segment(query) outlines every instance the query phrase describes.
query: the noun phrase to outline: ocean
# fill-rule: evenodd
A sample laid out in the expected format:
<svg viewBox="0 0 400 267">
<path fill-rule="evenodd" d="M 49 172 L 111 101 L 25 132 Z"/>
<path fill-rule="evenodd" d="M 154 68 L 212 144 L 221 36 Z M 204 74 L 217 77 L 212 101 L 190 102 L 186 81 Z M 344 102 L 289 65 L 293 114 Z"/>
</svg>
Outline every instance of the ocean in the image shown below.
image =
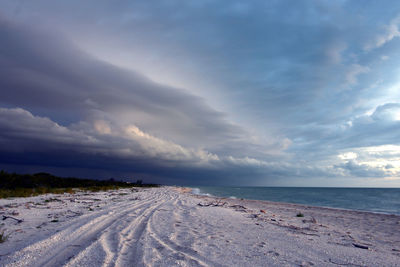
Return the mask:
<svg viewBox="0 0 400 267">
<path fill-rule="evenodd" d="M 277 202 L 295 203 L 313 206 L 327 207 L 354 210 L 400 215 L 400 188 L 327 188 L 305 187 L 210 187 L 192 187 L 195 194 L 206 194 L 219 197 L 225 197 L 272 201 Z"/>
</svg>

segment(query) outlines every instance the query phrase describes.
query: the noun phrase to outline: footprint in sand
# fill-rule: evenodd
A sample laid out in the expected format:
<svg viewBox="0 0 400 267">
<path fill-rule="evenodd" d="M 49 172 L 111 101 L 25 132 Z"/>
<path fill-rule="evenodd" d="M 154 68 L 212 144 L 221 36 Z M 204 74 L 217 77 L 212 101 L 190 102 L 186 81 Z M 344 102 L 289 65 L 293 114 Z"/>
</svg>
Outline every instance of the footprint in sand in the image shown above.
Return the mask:
<svg viewBox="0 0 400 267">
<path fill-rule="evenodd" d="M 277 252 L 271 250 L 267 252 L 269 253 L 267 254 L 271 254 L 273 257 L 277 257 L 281 255 Z"/>
<path fill-rule="evenodd" d="M 316 265 L 312 262 L 304 262 L 306 261 L 299 262 L 298 260 L 297 264 L 298 263 L 300 267 L 308 267 Z"/>
<path fill-rule="evenodd" d="M 262 242 L 257 245 L 260 247 L 265 247 L 266 243 L 264 242 Z"/>
</svg>

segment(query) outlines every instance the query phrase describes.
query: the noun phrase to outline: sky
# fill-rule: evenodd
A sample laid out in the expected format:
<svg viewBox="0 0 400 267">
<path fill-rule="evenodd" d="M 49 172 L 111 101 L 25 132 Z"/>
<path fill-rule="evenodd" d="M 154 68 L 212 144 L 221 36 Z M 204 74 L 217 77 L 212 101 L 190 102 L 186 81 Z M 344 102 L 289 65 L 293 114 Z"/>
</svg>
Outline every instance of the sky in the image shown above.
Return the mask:
<svg viewBox="0 0 400 267">
<path fill-rule="evenodd" d="M 142 180 L 162 184 L 195 185 L 400 187 L 400 1 L 294 1 L 246 1 L 172 0 L 168 1 L 104 0 L 40 0 L 36 1 L 0 0 L 0 169 L 22 173 L 49 172 L 57 175 L 107 179 L 111 177 L 128 181 Z"/>
</svg>

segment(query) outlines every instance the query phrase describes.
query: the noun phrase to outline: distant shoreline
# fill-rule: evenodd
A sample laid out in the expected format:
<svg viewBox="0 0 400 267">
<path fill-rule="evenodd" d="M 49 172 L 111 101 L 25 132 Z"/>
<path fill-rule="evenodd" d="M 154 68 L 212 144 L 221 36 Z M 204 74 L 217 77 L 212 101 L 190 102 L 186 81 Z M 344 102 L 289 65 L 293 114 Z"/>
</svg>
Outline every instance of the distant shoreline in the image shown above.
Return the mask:
<svg viewBox="0 0 400 267">
<path fill-rule="evenodd" d="M 358 200 L 347 200 L 347 204 L 348 203 L 353 204 L 353 207 L 349 207 L 330 205 L 330 203 L 325 203 L 325 205 L 317 203 L 315 204 L 316 200 L 308 202 L 304 201 L 302 202 L 294 198 L 290 201 L 285 200 L 283 196 L 282 199 L 277 200 L 272 197 L 269 199 L 262 197 L 261 198 L 251 197 L 244 196 L 244 197 L 233 195 L 233 193 L 228 190 L 221 193 L 220 194 L 208 191 L 204 191 L 204 187 L 185 187 L 192 189 L 192 193 L 196 195 L 202 195 L 215 197 L 220 198 L 235 198 L 249 200 L 256 200 L 279 203 L 283 203 L 300 205 L 314 207 L 329 208 L 327 209 L 367 212 L 379 214 L 395 215 L 400 216 L 400 188 L 367 188 L 360 188 L 360 190 L 356 189 L 356 190 L 361 191 L 366 190 L 370 191 L 379 190 L 387 190 L 391 191 L 396 194 L 397 197 L 393 196 L 391 200 L 394 202 L 393 206 L 399 210 L 391 210 L 393 211 L 384 210 L 384 207 L 381 207 L 381 210 L 375 210 L 364 208 L 357 208 L 354 204 L 354 201 L 360 201 Z M 316 192 L 313 190 L 319 190 L 319 187 L 251 187 L 239 187 L 213 187 L 216 188 L 236 188 L 245 189 L 252 188 L 260 189 L 265 188 L 273 190 L 279 190 L 283 189 L 284 190 L 288 189 L 296 191 L 297 190 L 311 190 L 311 194 Z M 351 190 L 354 188 L 328 188 L 324 187 L 325 191 L 330 190 Z M 321 194 L 319 198 L 326 201 L 327 194 Z M 365 199 L 360 199 L 362 202 L 367 201 L 368 195 L 364 195 Z M 346 203 L 344 199 L 340 204 Z"/>
</svg>

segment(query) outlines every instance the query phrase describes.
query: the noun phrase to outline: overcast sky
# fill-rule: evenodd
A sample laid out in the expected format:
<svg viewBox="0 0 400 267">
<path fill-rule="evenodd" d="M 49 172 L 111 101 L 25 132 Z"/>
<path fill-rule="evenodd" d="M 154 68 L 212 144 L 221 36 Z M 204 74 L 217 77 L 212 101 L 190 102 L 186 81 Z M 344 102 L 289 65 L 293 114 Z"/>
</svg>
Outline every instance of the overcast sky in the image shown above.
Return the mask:
<svg viewBox="0 0 400 267">
<path fill-rule="evenodd" d="M 0 0 L 0 168 L 10 171 L 29 172 L 47 171 L 58 175 L 97 178 L 121 178 L 168 184 L 193 185 L 353 186 L 378 187 L 400 187 L 400 1 L 216 1 L 200 0 L 164 1 L 48 0 L 36 1 Z"/>
</svg>

